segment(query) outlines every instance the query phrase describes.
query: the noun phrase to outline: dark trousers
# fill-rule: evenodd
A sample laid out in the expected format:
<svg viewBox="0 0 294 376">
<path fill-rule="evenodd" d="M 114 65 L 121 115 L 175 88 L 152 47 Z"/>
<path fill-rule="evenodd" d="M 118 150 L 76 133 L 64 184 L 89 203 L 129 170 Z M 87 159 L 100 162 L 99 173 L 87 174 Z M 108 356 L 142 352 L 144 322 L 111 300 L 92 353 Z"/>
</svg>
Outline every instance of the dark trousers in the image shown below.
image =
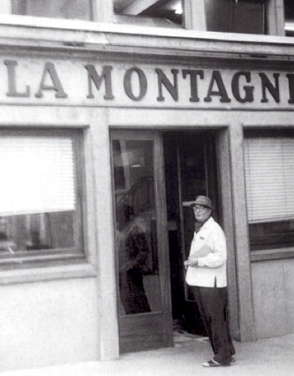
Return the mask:
<svg viewBox="0 0 294 376">
<path fill-rule="evenodd" d="M 135 269 L 131 269 L 126 272 L 120 273 L 120 277 L 119 281 L 120 285 L 120 292 L 121 298 L 126 314 L 131 314 L 142 313 L 151 311 L 144 288 L 143 279 L 143 275 L 141 271 Z"/>
<path fill-rule="evenodd" d="M 199 287 L 193 286 L 192 288 L 198 305 L 202 320 L 211 344 L 214 354 L 214 360 L 221 364 L 225 364 L 229 363 L 231 358 L 235 353 L 235 351 L 230 334 L 228 322 L 228 305 L 227 288 L 215 288 Z"/>
</svg>

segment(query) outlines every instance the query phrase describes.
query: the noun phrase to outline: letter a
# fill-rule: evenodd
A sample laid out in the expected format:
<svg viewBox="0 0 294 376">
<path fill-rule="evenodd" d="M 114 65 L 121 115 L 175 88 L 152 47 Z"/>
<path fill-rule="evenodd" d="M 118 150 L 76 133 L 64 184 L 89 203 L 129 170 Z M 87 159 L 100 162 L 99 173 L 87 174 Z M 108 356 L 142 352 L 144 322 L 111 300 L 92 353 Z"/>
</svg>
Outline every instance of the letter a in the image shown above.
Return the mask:
<svg viewBox="0 0 294 376">
<path fill-rule="evenodd" d="M 50 62 L 47 62 L 44 67 L 43 76 L 40 85 L 39 90 L 35 95 L 36 98 L 40 98 L 43 97 L 43 93 L 41 93 L 45 90 L 52 90 L 56 91 L 55 97 L 58 98 L 67 98 L 67 94 L 65 93 L 61 84 L 61 82 L 57 74 L 54 64 Z M 47 75 L 49 75 L 51 79 L 53 85 L 46 85 L 45 82 Z"/>
</svg>

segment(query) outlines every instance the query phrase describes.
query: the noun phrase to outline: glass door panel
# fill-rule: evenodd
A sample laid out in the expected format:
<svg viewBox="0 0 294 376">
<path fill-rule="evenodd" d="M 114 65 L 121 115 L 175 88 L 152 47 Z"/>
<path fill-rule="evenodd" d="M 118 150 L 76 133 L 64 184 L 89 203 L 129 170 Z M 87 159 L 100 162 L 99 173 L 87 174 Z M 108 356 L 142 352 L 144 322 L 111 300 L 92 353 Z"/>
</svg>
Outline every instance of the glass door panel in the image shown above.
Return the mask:
<svg viewBox="0 0 294 376">
<path fill-rule="evenodd" d="M 162 155 L 159 148 L 160 138 L 146 132 L 137 132 L 120 131 L 112 133 L 113 184 L 114 188 L 117 272 L 119 324 L 120 328 L 120 352 L 132 351 L 169 345 L 168 335 L 167 318 L 171 314 L 166 297 L 166 269 L 165 265 L 168 260 L 167 246 L 160 239 L 164 239 L 158 230 L 163 227 L 164 218 L 160 213 L 165 210 L 162 206 L 165 201 L 159 198 L 164 194 L 164 186 L 158 187 L 158 182 L 163 171 L 160 167 L 160 162 Z"/>
<path fill-rule="evenodd" d="M 116 227 L 119 279 L 119 286 L 120 298 L 119 311 L 120 315 L 160 311 L 161 309 L 157 246 L 154 180 L 153 141 L 147 140 L 113 140 L 114 172 L 115 199 L 116 211 Z"/>
</svg>

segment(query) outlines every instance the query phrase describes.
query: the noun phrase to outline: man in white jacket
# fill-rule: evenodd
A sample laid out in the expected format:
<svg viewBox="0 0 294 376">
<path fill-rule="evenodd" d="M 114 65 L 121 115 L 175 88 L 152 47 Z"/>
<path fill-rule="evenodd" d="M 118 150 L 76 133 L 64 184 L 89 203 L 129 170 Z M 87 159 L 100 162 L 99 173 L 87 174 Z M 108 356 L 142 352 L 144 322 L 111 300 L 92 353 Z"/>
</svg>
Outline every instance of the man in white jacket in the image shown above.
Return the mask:
<svg viewBox="0 0 294 376">
<path fill-rule="evenodd" d="M 201 315 L 202 320 L 210 340 L 214 355 L 213 359 L 201 364 L 205 367 L 211 367 L 228 366 L 235 360 L 233 357 L 235 351 L 230 334 L 228 320 L 227 276 L 226 266 L 227 262 L 227 252 L 225 235 L 222 229 L 212 216 L 213 206 L 211 200 L 206 196 L 197 196 L 195 201 L 185 202 L 182 205 L 193 207 L 196 223 L 194 235 L 191 245 L 190 252 L 188 260 L 184 264 L 187 269 L 186 280 L 187 284 L 191 286 Z"/>
</svg>

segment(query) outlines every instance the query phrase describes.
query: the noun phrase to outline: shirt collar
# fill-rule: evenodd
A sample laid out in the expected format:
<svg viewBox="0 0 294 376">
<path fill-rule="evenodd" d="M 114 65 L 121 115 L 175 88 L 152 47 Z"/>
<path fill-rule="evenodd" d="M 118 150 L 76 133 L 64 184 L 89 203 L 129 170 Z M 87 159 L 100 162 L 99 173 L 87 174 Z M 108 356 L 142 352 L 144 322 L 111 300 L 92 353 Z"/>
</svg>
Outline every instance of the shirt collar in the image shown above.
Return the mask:
<svg viewBox="0 0 294 376">
<path fill-rule="evenodd" d="M 202 225 L 202 226 L 198 228 L 198 229 L 197 231 L 195 226 L 195 231 L 196 233 L 200 231 L 201 229 L 201 231 L 207 229 L 214 220 L 212 216 L 210 216 Z"/>
</svg>

